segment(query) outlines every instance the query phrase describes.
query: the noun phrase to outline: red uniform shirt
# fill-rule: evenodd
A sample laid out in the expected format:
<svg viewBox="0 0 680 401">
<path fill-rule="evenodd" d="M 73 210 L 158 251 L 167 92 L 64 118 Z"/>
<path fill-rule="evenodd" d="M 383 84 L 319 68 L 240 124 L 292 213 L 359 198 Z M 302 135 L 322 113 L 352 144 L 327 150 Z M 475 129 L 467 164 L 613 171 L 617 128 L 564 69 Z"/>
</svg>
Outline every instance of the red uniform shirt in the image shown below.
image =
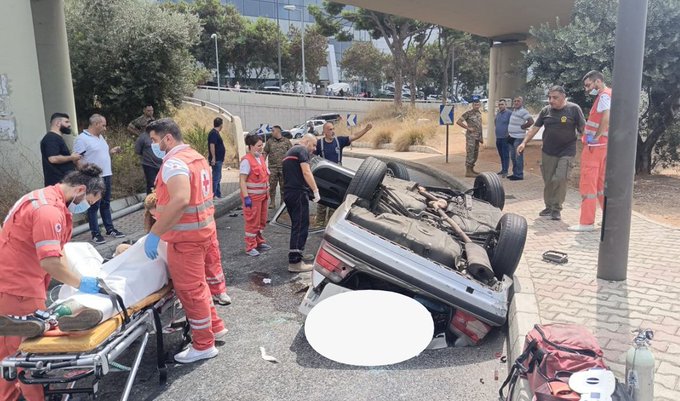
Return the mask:
<svg viewBox="0 0 680 401">
<path fill-rule="evenodd" d="M 0 292 L 20 296 L 46 299 L 46 285 L 49 281 L 48 273 L 39 265 L 41 260 L 50 257 L 63 257 L 63 246 L 71 239 L 72 231 L 72 216 L 66 205 L 64 195 L 59 186 L 55 185 L 33 191 L 25 195 L 12 207 L 5 220 L 0 236 Z"/>
</svg>

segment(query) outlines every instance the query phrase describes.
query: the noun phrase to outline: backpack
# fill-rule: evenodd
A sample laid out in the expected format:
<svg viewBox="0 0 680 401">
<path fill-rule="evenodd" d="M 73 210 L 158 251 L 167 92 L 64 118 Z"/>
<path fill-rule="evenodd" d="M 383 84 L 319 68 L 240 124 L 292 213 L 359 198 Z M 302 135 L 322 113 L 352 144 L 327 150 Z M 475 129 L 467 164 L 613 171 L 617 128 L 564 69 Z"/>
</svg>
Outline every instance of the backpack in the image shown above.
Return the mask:
<svg viewBox="0 0 680 401">
<path fill-rule="evenodd" d="M 568 382 L 569 377 L 572 373 L 593 368 L 606 368 L 603 356 L 603 352 L 595 338 L 589 330 L 581 325 L 571 324 L 551 324 L 541 325 L 537 324 L 526 336 L 523 352 L 514 363 L 506 379 L 499 390 L 500 400 L 510 401 L 517 381 L 520 376 L 528 379 L 530 389 L 536 396 L 536 400 L 564 401 L 579 400 L 578 394 L 570 390 L 568 386 L 560 385 Z M 508 395 L 504 397 L 503 390 L 508 385 Z"/>
</svg>

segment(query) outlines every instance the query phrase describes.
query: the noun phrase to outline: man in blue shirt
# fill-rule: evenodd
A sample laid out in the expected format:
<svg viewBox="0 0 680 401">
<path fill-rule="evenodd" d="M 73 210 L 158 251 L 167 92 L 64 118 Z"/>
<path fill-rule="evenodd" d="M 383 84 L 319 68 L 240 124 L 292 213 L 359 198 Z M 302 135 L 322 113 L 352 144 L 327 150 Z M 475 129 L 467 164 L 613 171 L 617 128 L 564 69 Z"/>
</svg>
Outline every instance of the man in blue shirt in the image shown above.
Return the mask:
<svg viewBox="0 0 680 401">
<path fill-rule="evenodd" d="M 505 100 L 498 100 L 498 111 L 495 117 L 495 125 L 496 145 L 501 161 L 501 170 L 497 174 L 503 177 L 507 177 L 509 165 L 509 149 L 507 141 L 508 133 L 508 127 L 512 113 L 512 111 L 507 109 Z"/>
<path fill-rule="evenodd" d="M 220 182 L 221 184 L 222 168 L 224 162 L 226 150 L 222 139 L 220 135 L 223 125 L 223 120 L 219 117 L 215 117 L 213 124 L 213 128 L 209 133 L 208 137 L 209 155 L 208 161 L 212 168 L 213 190 L 214 197 L 218 198 L 222 198 Z"/>
<path fill-rule="evenodd" d="M 326 122 L 323 127 L 323 137 L 317 141 L 315 154 L 335 163 L 342 164 L 342 149 L 348 146 L 354 141 L 358 139 L 364 135 L 372 128 L 372 124 L 367 124 L 365 128 L 348 136 L 335 136 L 334 129 L 334 124 L 331 122 Z M 326 225 L 328 218 L 335 211 L 322 205 L 317 205 L 316 225 L 322 227 Z"/>
</svg>

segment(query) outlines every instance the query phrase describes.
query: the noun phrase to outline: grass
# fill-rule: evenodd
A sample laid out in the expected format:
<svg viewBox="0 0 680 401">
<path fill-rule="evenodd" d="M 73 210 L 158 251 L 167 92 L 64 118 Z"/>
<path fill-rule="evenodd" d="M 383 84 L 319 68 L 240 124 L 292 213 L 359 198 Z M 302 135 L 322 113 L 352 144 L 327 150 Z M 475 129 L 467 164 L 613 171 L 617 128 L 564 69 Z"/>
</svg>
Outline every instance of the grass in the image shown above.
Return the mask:
<svg viewBox="0 0 680 401">
<path fill-rule="evenodd" d="M 191 144 L 200 153 L 207 157 L 208 153 L 207 138 L 207 134 L 213 125 L 213 120 L 220 115 L 211 110 L 197 106 L 185 104 L 175 111 L 177 112 L 172 117 L 178 124 L 185 137 L 186 142 Z M 220 134 L 224 142 L 226 148 L 225 165 L 234 167 L 238 165 L 238 156 L 231 124 L 223 116 L 224 121 L 224 125 Z M 205 137 L 201 132 L 205 132 Z"/>
</svg>

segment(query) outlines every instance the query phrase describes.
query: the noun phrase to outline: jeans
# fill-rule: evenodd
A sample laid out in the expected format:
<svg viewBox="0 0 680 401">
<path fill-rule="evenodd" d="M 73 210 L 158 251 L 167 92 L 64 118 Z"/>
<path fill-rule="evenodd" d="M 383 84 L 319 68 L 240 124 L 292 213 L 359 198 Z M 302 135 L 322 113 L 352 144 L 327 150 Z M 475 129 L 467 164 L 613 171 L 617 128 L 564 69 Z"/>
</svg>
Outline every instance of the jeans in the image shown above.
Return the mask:
<svg viewBox="0 0 680 401">
<path fill-rule="evenodd" d="M 501 173 L 507 174 L 509 165 L 509 150 L 508 141 L 507 137 L 503 138 L 496 138 L 496 146 L 500 157 L 501 163 Z"/>
<path fill-rule="evenodd" d="M 291 219 L 291 232 L 289 246 L 289 251 L 288 255 L 289 263 L 294 264 L 300 262 L 303 257 L 303 253 L 308 235 L 309 225 L 309 196 L 307 191 L 299 190 L 293 190 L 289 191 L 284 191 L 284 201 Z"/>
<path fill-rule="evenodd" d="M 221 184 L 223 161 L 216 161 L 214 166 L 212 166 L 213 193 L 216 198 L 222 198 L 220 182 Z"/>
<path fill-rule="evenodd" d="M 159 168 L 151 166 L 142 165 L 145 177 L 146 185 L 146 191 L 147 195 L 151 193 L 153 188 L 155 187 L 155 181 L 157 176 L 159 172 Z"/>
<path fill-rule="evenodd" d="M 100 234 L 97 215 L 99 210 L 105 228 L 107 233 L 114 229 L 111 213 L 110 203 L 111 199 L 111 194 L 112 176 L 103 177 L 105 189 L 100 200 L 90 207 L 87 212 L 89 225 L 92 235 Z"/>
<path fill-rule="evenodd" d="M 512 175 L 518 178 L 523 178 L 523 168 L 524 166 L 523 153 L 518 153 L 516 150 L 518 146 L 523 142 L 523 138 L 516 138 L 508 137 L 507 140 L 509 151 L 509 156 L 513 166 L 512 169 Z"/>
</svg>

